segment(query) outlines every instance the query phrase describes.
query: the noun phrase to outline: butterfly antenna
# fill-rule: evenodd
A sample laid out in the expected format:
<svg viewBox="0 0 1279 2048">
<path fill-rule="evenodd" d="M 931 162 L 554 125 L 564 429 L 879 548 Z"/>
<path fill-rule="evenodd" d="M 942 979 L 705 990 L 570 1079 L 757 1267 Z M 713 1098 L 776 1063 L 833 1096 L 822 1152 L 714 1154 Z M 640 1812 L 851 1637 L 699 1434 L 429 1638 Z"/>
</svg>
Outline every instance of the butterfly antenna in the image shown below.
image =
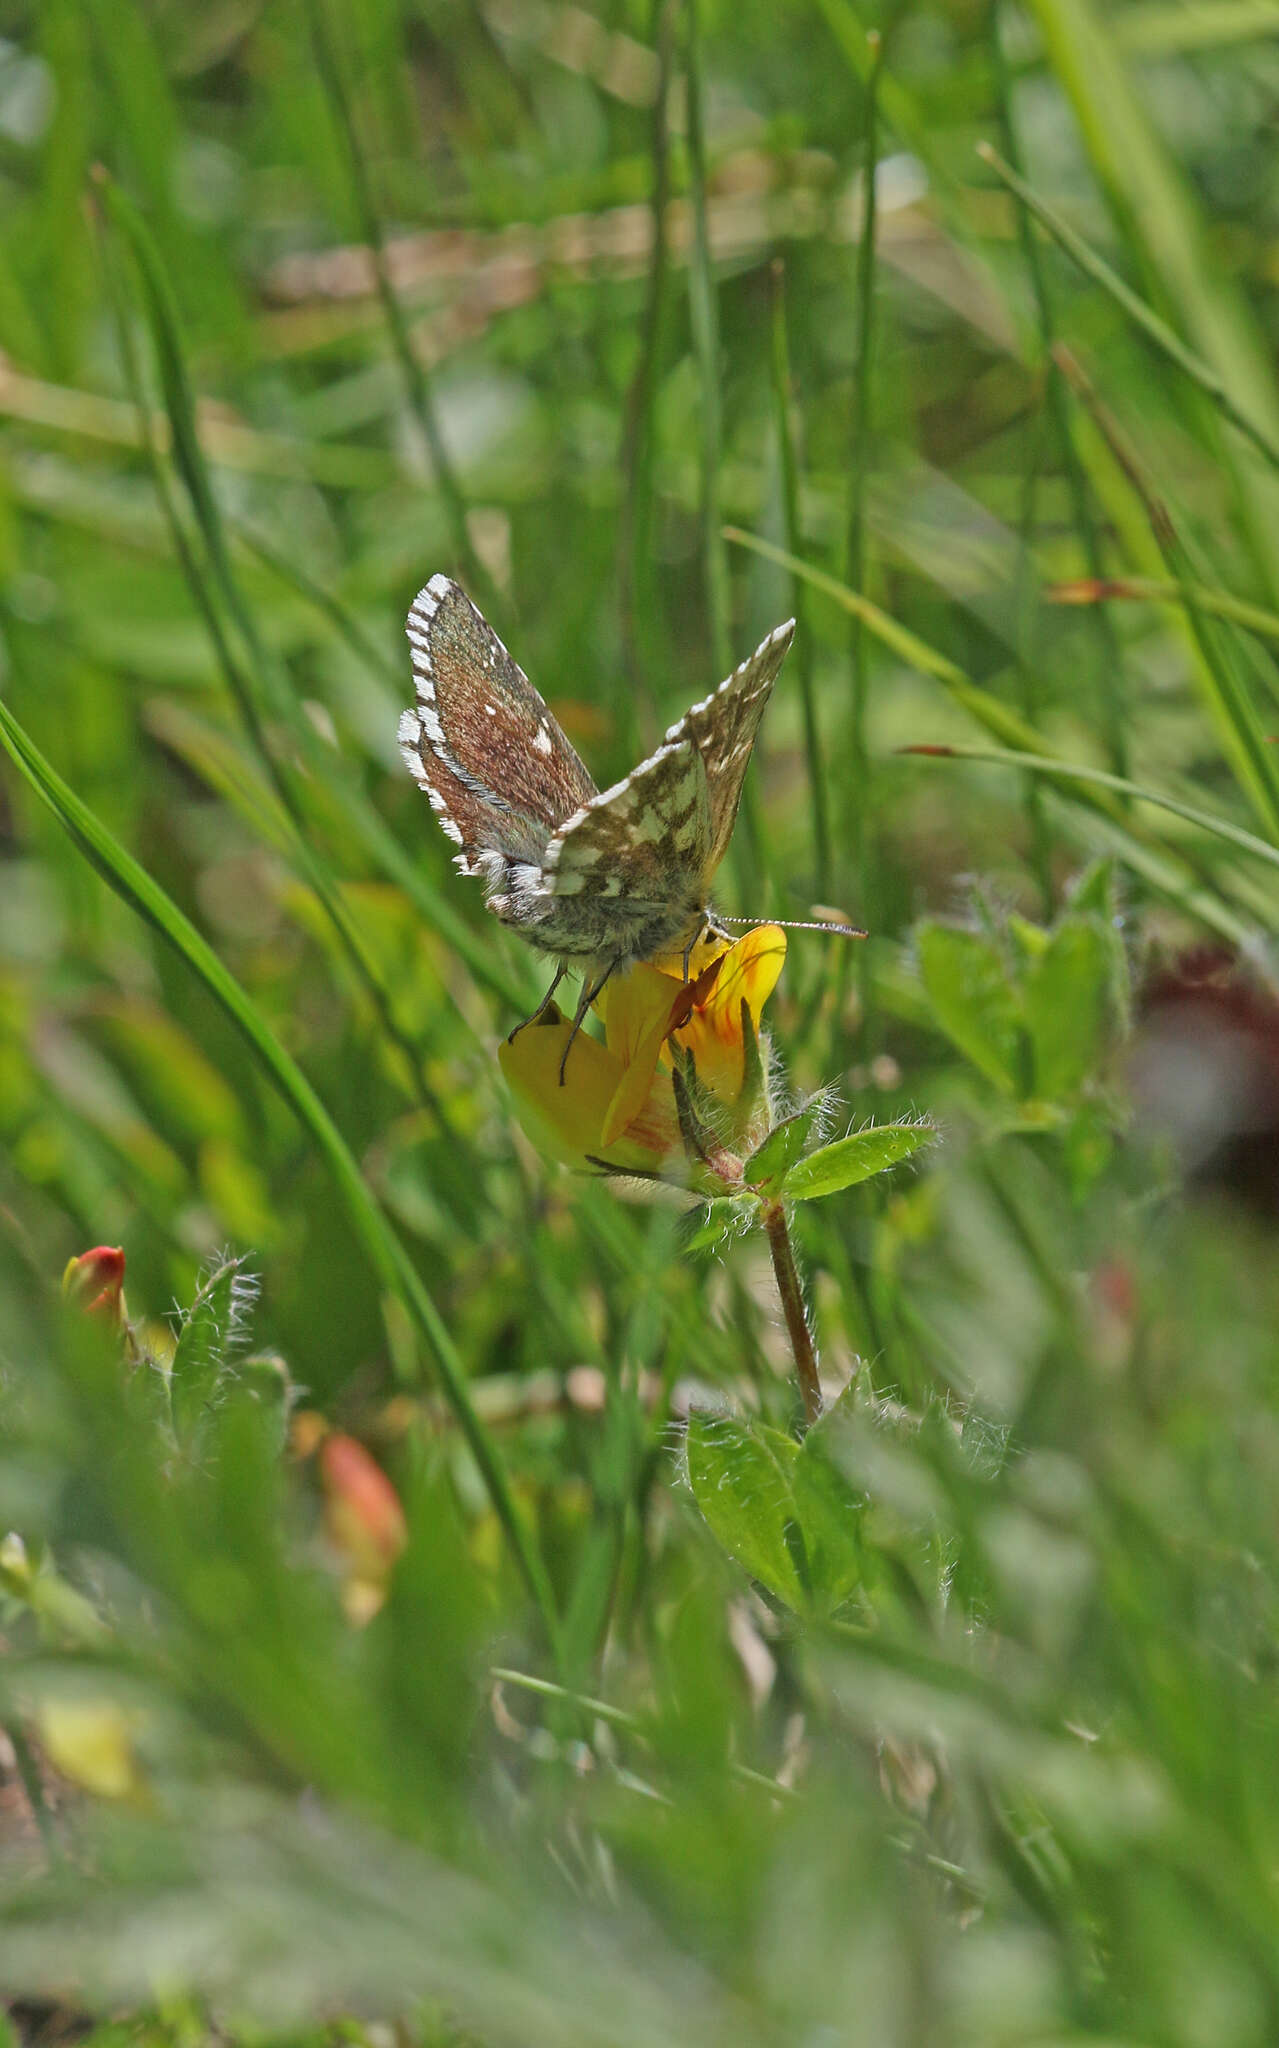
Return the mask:
<svg viewBox="0 0 1279 2048">
<path fill-rule="evenodd" d="M 775 924 L 786 930 L 808 930 L 855 939 L 866 939 L 869 935 L 867 931 L 842 922 L 830 921 L 804 921 L 730 915 L 716 912 L 716 919 L 723 924 L 743 924 L 755 927 L 766 923 Z"/>
</svg>

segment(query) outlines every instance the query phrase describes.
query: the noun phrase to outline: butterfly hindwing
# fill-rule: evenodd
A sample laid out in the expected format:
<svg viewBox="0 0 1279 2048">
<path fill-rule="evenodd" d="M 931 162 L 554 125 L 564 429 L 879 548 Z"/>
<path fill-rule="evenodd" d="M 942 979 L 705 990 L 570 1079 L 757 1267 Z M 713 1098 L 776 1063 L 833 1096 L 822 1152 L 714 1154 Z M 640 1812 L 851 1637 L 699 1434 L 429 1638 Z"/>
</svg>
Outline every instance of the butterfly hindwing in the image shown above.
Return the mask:
<svg viewBox="0 0 1279 2048">
<path fill-rule="evenodd" d="M 696 747 L 687 742 L 665 745 L 620 782 L 589 800 L 552 838 L 544 862 L 547 885 L 553 895 L 631 899 L 650 908 L 668 901 L 676 878 L 685 872 L 700 879 L 709 845 L 710 813 L 705 773 Z"/>
<path fill-rule="evenodd" d="M 408 766 L 427 793 L 446 832 L 463 850 L 458 864 L 475 873 L 475 854 L 491 850 L 513 859 L 539 861 L 554 828 L 596 793 L 594 782 L 541 697 L 461 589 L 446 576 L 435 575 L 413 601 L 406 623 L 417 691 L 417 708 L 402 717 L 399 738 Z"/>
<path fill-rule="evenodd" d="M 693 705 L 665 734 L 668 744 L 691 740 L 699 752 L 705 772 L 710 808 L 710 835 L 704 879 L 708 881 L 726 851 L 738 809 L 743 783 L 764 709 L 793 637 L 794 619 L 776 628 L 746 660 L 709 697 Z"/>
</svg>

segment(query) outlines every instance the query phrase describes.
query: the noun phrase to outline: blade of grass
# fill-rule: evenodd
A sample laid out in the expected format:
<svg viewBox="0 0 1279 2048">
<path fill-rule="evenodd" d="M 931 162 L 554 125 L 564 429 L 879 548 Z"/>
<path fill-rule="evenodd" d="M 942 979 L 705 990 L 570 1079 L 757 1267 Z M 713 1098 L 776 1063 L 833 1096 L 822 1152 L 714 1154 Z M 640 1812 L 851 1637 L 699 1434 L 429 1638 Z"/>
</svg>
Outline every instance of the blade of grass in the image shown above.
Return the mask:
<svg viewBox="0 0 1279 2048">
<path fill-rule="evenodd" d="M 1071 430 L 1065 380 L 1052 355 L 1055 337 L 1053 312 L 1040 250 L 1027 207 L 1019 202 L 1016 216 L 1020 251 L 1030 283 L 1035 308 L 1045 396 L 1067 484 L 1075 529 L 1078 533 L 1089 574 L 1100 576 L 1104 571 L 1101 541 L 1084 472 Z M 1123 671 L 1122 648 L 1106 612 L 1098 612 L 1097 617 L 1098 685 L 1102 722 L 1113 772 L 1126 776 L 1129 767 L 1121 680 Z M 1020 153 L 1012 106 L 1012 94 L 1001 34 L 1001 0 L 989 0 L 988 33 L 998 99 L 1000 123 L 1006 152 L 1015 170 L 1020 173 Z"/>
<path fill-rule="evenodd" d="M 166 465 L 144 436 L 150 415 L 120 290 L 115 293 L 121 356 L 136 402 L 155 488 L 180 562 L 226 682 L 258 758 L 292 827 L 291 858 L 324 906 L 353 969 L 390 1038 L 396 1041 L 419 1099 L 440 1119 L 443 1107 L 428 1086 L 419 1055 L 395 1018 L 392 999 L 368 954 L 316 846 L 306 818 L 302 790 L 270 744 L 252 686 L 257 683 L 271 713 L 286 722 L 314 784 L 320 785 L 342 822 L 376 866 L 407 893 L 433 929 L 464 959 L 473 975 L 512 1009 L 527 1011 L 530 990 L 504 970 L 500 958 L 429 885 L 376 810 L 349 787 L 342 765 L 305 717 L 287 678 L 266 654 L 231 569 L 224 523 L 200 456 L 176 312 L 164 273 L 142 222 L 117 188 L 107 185 L 106 196 L 113 200 L 149 288 L 148 301 L 175 449 L 181 453 L 183 481 L 197 515 L 223 605 L 236 619 L 250 659 L 246 670 L 233 655 L 218 603 L 192 552 L 171 493 Z M 293 586 L 314 603 L 322 600 L 314 581 L 290 568 Z M 338 600 L 330 596 L 321 608 L 352 636 L 352 629 Z M 111 252 L 104 237 L 103 258 L 110 278 Z M 271 566 L 284 575 L 284 559 L 274 553 Z"/>
<path fill-rule="evenodd" d="M 1202 583 L 1179 583 L 1141 576 L 1122 576 L 1078 579 L 1048 587 L 1044 594 L 1048 602 L 1068 606 L 1103 606 L 1111 600 L 1149 602 L 1182 607 L 1192 605 L 1205 614 L 1222 618 L 1265 640 L 1279 641 L 1279 613 Z"/>
<path fill-rule="evenodd" d="M 1106 292 L 1146 338 L 1211 399 L 1223 416 L 1273 464 L 1279 466 L 1279 436 L 1249 416 L 1235 401 L 1225 380 L 1202 356 L 1183 343 L 1168 323 L 1161 318 L 987 142 L 978 143 L 976 153 L 1017 198 L 1019 206 L 1035 217 L 1073 262 Z"/>
<path fill-rule="evenodd" d="M 795 658 L 800 689 L 813 825 L 815 892 L 822 901 L 830 900 L 830 839 L 826 786 L 816 700 L 812 640 L 806 624 L 807 598 L 805 582 L 792 571 L 789 603 L 796 620 Z M 795 407 L 787 327 L 784 267 L 780 258 L 773 265 L 772 345 L 771 356 L 774 404 L 781 474 L 783 531 L 787 552 L 796 556 L 800 544 L 799 469 L 794 417 Z"/>
<path fill-rule="evenodd" d="M 684 0 L 689 168 L 693 239 L 689 276 L 690 320 L 699 375 L 700 404 L 701 508 L 703 560 L 712 651 L 717 678 L 727 674 L 731 666 L 730 604 L 728 572 L 719 508 L 722 425 L 718 315 L 707 214 L 707 179 L 701 43 L 698 0 Z"/>
<path fill-rule="evenodd" d="M 444 1393 L 474 1457 L 517 1564 L 553 1645 L 559 1636 L 554 1602 L 542 1562 L 517 1510 L 504 1467 L 470 1400 L 464 1367 L 450 1333 L 396 1233 L 364 1181 L 356 1161 L 315 1090 L 213 950 L 146 870 L 121 846 L 43 757 L 5 703 L 0 699 L 0 742 L 21 776 L 103 880 L 177 953 L 235 1024 L 277 1092 L 296 1115 L 328 1165 L 354 1230 L 383 1286 L 400 1301 L 433 1363 Z"/>
<path fill-rule="evenodd" d="M 351 106 L 323 0 L 306 0 L 306 10 L 316 64 L 340 138 L 356 215 L 372 259 L 377 292 L 393 350 L 402 373 L 406 394 L 430 455 L 435 481 L 442 498 L 455 554 L 480 608 L 500 612 L 503 603 L 473 546 L 467 524 L 465 501 L 443 439 L 427 371 L 413 345 L 387 263 L 384 239 Z"/>
<path fill-rule="evenodd" d="M 878 94 L 885 47 L 877 30 L 866 36 L 870 57 L 865 89 L 862 153 L 862 213 L 855 265 L 855 362 L 850 423 L 847 584 L 864 594 L 868 567 L 866 494 L 873 401 L 875 312 L 874 295 L 877 215 Z M 865 620 L 853 611 L 850 628 L 850 745 L 852 796 L 852 844 L 861 915 L 869 918 L 873 889 L 870 831 L 872 773 L 866 738 L 868 671 Z M 873 983 L 868 955 L 859 954 L 857 965 L 860 1006 L 859 1031 L 864 1051 L 869 1045 Z"/>
<path fill-rule="evenodd" d="M 1102 769 L 1014 749 L 986 748 L 960 743 L 921 743 L 896 749 L 899 754 L 913 757 L 966 759 L 1022 768 L 1039 777 L 1090 784 L 1156 806 L 1219 838 L 1272 867 L 1279 868 L 1279 849 L 1257 836 L 1211 812 Z M 1279 906 L 1275 914 L 1279 924 Z"/>
<path fill-rule="evenodd" d="M 394 482 L 396 472 L 389 458 L 375 449 L 314 441 L 262 431 L 198 408 L 197 415 L 199 441 L 208 461 L 215 466 L 273 477 L 303 477 L 334 488 L 374 490 Z M 134 405 L 72 386 L 49 383 L 23 374 L 7 362 L 0 364 L 0 415 L 84 440 L 128 448 L 142 445 Z M 157 412 L 149 423 L 158 443 L 167 450 L 169 431 L 167 416 Z"/>
<path fill-rule="evenodd" d="M 1021 710 L 1028 723 L 1034 725 L 1042 710 L 1035 658 L 1035 627 L 1038 607 L 1032 546 L 1045 422 L 1041 416 L 1029 439 L 1028 459 L 1021 486 L 1021 504 L 1018 530 L 1020 543 L 1015 570 L 1016 673 L 1019 685 Z M 1039 786 L 1033 778 L 1026 778 L 1025 805 L 1028 844 L 1028 863 L 1037 881 L 1044 923 L 1052 923 L 1055 907 L 1050 821 Z"/>
<path fill-rule="evenodd" d="M 1279 838 L 1279 766 L 1268 746 L 1255 709 L 1225 645 L 1196 606 L 1192 593 L 1196 567 L 1162 499 L 1158 496 L 1140 458 L 1099 397 L 1071 351 L 1058 344 L 1055 358 L 1086 407 L 1142 506 L 1165 565 L 1184 593 L 1188 620 L 1200 658 L 1196 668 L 1207 703 L 1236 776 L 1262 822 Z"/>
<path fill-rule="evenodd" d="M 304 755 L 314 760 L 322 752 L 285 679 L 266 658 L 251 612 L 242 598 L 232 572 L 224 531 L 195 435 L 193 402 L 169 283 L 140 217 L 109 180 L 98 178 L 112 219 L 122 225 L 144 280 L 178 463 L 207 552 L 210 576 L 206 577 L 186 536 L 163 463 L 148 436 L 144 443 L 157 492 L 186 581 L 209 633 L 220 668 L 251 743 L 290 827 L 289 858 L 320 902 L 358 981 L 371 1001 L 383 1032 L 399 1051 L 414 1097 L 447 1134 L 452 1122 L 444 1102 L 427 1081 L 421 1053 L 399 1023 L 389 990 L 370 958 L 333 876 L 308 831 L 303 799 L 290 767 L 271 745 L 251 678 L 262 678 L 270 709 L 282 712 L 303 742 Z M 146 418 L 145 394 L 122 290 L 104 237 L 104 265 L 117 315 L 117 336 L 127 377 L 142 420 Z M 249 657 L 246 670 L 236 658 L 223 624 L 223 609 L 235 620 Z"/>
<path fill-rule="evenodd" d="M 725 537 L 791 569 L 846 610 L 858 610 L 870 632 L 908 665 L 937 679 L 960 705 L 1003 746 L 1043 758 L 1053 758 L 1042 736 L 1019 714 L 970 680 L 963 670 L 859 594 L 841 585 L 836 578 L 737 528 L 728 527 Z M 1213 877 L 1191 879 L 1179 870 L 1186 856 L 1178 849 L 1172 863 L 1159 842 L 1126 817 L 1118 795 L 1082 784 L 1073 793 L 1075 800 L 1103 819 L 1108 842 L 1162 896 L 1179 904 L 1236 944 L 1249 944 L 1252 934 L 1230 905 L 1213 891 Z"/>
<path fill-rule="evenodd" d="M 658 638 L 659 598 L 653 568 L 653 479 L 656 444 L 656 398 L 668 299 L 669 259 L 667 224 L 671 182 L 669 104 L 674 51 L 676 0 L 652 0 L 652 34 L 659 62 L 651 128 L 651 242 L 639 352 L 624 404 L 621 453 L 622 486 L 618 540 L 619 601 L 623 643 L 628 669 L 644 698 L 654 726 L 657 722 L 653 685 Z"/>
<path fill-rule="evenodd" d="M 721 524 L 722 413 L 719 321 L 708 218 L 702 51 L 698 0 L 683 0 L 688 162 L 693 233 L 689 267 L 690 321 L 699 379 L 700 409 L 700 507 L 706 599 L 715 676 L 723 679 L 732 667 L 729 571 Z M 748 777 L 743 789 L 740 816 L 744 830 L 735 847 L 735 861 L 752 902 L 759 902 L 768 865 L 763 856 L 763 830 L 753 785 Z"/>
<path fill-rule="evenodd" d="M 1214 256 L 1193 194 L 1129 79 L 1109 26 L 1114 10 L 1103 11 L 1090 0 L 1033 0 L 1032 9 L 1057 79 L 1071 101 L 1087 151 L 1148 295 L 1172 310 L 1241 413 L 1274 440 L 1279 434 L 1279 417 L 1270 352 L 1246 298 Z M 1273 477 L 1248 450 L 1219 435 L 1222 462 L 1233 484 L 1251 551 L 1271 597 L 1279 597 L 1279 497 Z"/>
</svg>

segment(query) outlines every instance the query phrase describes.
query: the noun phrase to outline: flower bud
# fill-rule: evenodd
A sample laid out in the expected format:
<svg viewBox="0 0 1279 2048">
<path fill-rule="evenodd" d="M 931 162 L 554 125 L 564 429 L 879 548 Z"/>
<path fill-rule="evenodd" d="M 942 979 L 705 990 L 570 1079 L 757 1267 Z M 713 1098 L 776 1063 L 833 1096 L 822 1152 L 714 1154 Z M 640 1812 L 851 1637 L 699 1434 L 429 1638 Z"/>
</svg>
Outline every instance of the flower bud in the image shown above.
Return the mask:
<svg viewBox="0 0 1279 2048">
<path fill-rule="evenodd" d="M 318 1456 L 326 1497 L 326 1518 L 330 1537 L 346 1565 L 346 1606 L 351 1619 L 361 1622 L 370 1618 L 380 1605 L 391 1570 L 407 1544 L 407 1528 L 400 1500 L 391 1481 L 359 1441 L 340 1432 L 325 1437 Z"/>
<path fill-rule="evenodd" d="M 126 1254 L 118 1247 L 98 1246 L 70 1260 L 62 1277 L 62 1292 L 89 1314 L 99 1315 L 122 1329 L 127 1320 L 123 1286 Z"/>
</svg>

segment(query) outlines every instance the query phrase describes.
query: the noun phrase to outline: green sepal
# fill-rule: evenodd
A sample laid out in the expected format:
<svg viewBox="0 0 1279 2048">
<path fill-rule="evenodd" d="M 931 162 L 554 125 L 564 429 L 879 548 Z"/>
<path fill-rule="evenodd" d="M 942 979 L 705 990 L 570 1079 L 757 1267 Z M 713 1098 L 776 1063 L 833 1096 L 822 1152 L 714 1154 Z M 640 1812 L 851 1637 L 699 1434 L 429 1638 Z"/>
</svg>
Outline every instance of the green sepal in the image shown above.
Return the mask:
<svg viewBox="0 0 1279 2048">
<path fill-rule="evenodd" d="M 748 1185 L 765 1194 L 774 1194 L 780 1191 L 788 1174 L 801 1158 L 822 1104 L 819 1099 L 811 1102 L 798 1112 L 775 1125 L 745 1163 L 743 1178 Z"/>
</svg>

